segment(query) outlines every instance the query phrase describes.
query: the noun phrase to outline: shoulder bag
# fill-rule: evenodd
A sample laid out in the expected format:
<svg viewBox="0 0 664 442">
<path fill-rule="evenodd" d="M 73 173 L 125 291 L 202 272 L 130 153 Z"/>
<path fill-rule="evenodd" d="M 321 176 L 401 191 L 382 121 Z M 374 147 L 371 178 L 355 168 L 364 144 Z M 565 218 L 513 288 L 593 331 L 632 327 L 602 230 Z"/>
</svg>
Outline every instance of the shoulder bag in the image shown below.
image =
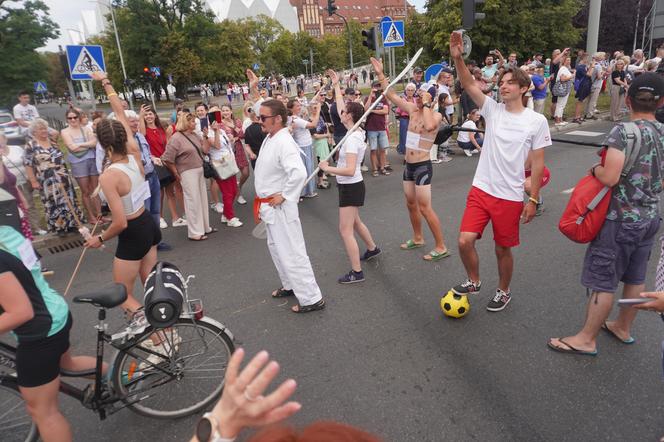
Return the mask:
<svg viewBox="0 0 664 442">
<path fill-rule="evenodd" d="M 236 175 L 239 171 L 238 167 L 235 160 L 235 156 L 231 148 L 227 149 L 221 149 L 221 160 L 212 160 L 212 164 L 217 173 L 222 180 L 224 180 Z M 220 134 L 221 137 L 225 138 L 226 144 L 230 146 L 230 141 L 222 130 Z"/>
<path fill-rule="evenodd" d="M 203 155 L 201 151 L 195 143 L 188 137 L 183 133 L 182 134 L 195 148 L 198 154 L 203 162 L 203 173 L 205 178 L 218 179 L 219 177 L 216 170 L 211 163 L 210 159 L 208 155 Z"/>
</svg>

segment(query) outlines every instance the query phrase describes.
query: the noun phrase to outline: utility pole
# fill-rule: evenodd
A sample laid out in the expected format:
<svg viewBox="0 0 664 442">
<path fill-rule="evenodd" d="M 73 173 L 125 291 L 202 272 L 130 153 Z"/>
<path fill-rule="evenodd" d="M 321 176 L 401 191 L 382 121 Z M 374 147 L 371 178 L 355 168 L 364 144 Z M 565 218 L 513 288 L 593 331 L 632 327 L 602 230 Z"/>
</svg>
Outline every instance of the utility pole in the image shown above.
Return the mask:
<svg viewBox="0 0 664 442">
<path fill-rule="evenodd" d="M 601 11 L 601 0 L 590 0 L 587 40 L 586 52 L 592 54 L 597 53 L 598 41 L 599 26 Z"/>
</svg>

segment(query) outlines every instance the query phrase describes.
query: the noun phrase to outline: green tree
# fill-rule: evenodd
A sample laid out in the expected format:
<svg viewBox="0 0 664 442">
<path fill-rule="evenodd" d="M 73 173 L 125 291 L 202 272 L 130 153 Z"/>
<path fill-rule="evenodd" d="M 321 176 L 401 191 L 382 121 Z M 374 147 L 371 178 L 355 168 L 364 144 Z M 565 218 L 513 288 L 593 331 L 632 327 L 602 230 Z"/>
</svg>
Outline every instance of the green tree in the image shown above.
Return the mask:
<svg viewBox="0 0 664 442">
<path fill-rule="evenodd" d="M 41 54 L 42 61 L 47 67 L 47 75 L 45 78 L 49 91 L 53 93 L 57 96 L 63 96 L 68 89 L 64 69 L 60 61 L 59 53 L 47 52 Z"/>
<path fill-rule="evenodd" d="M 371 51 L 365 46 L 362 43 L 364 39 L 361 33 L 362 30 L 369 27 L 363 27 L 359 21 L 351 20 L 348 23 L 350 31 L 353 54 L 354 65 L 360 65 L 369 63 L 369 58 L 375 55 L 373 51 Z M 342 32 L 343 46 L 346 56 L 346 58 L 344 66 L 338 66 L 339 69 L 343 68 L 345 69 L 350 67 L 350 60 L 348 48 L 348 33 L 346 29 Z M 379 34 L 377 38 L 381 38 Z"/>
<path fill-rule="evenodd" d="M 15 102 L 17 92 L 24 89 L 32 90 L 34 81 L 46 80 L 48 76 L 47 66 L 42 57 L 35 50 L 44 46 L 48 40 L 58 37 L 57 25 L 48 17 L 49 9 L 41 0 L 28 0 L 4 4 L 0 3 L 0 57 L 0 103 L 8 107 Z"/>
<path fill-rule="evenodd" d="M 255 17 L 239 20 L 239 24 L 246 26 L 247 36 L 252 46 L 253 51 L 260 57 L 268 48 L 272 43 L 278 39 L 281 34 L 285 31 L 282 25 L 277 20 L 262 14 Z"/>
</svg>

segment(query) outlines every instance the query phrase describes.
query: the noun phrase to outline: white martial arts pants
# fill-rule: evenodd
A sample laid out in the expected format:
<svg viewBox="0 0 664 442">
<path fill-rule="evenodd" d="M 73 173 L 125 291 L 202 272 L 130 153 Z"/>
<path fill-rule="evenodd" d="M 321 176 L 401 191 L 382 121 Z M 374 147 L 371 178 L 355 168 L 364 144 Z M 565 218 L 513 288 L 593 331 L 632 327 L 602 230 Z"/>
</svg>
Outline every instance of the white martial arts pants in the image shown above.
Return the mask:
<svg viewBox="0 0 664 442">
<path fill-rule="evenodd" d="M 317 284 L 309 258 L 307 253 L 296 202 L 284 201 L 281 206 L 273 209 L 264 204 L 261 208 L 261 217 L 266 222 L 267 232 L 267 243 L 271 256 L 280 278 L 282 286 L 285 290 L 292 289 L 301 306 L 314 304 L 322 299 L 321 291 Z M 265 216 L 267 211 L 272 212 L 269 216 Z"/>
</svg>

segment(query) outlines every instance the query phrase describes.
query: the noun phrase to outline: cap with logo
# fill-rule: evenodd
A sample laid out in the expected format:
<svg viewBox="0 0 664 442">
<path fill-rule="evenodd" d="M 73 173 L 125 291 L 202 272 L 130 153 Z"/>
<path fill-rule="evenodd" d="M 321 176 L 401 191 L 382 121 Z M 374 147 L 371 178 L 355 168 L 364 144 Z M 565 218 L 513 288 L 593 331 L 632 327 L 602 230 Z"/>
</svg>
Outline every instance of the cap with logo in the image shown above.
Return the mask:
<svg viewBox="0 0 664 442">
<path fill-rule="evenodd" d="M 642 92 L 649 92 L 653 94 L 655 101 L 664 96 L 664 79 L 661 75 L 654 73 L 642 73 L 635 78 L 631 83 L 628 90 L 628 95 L 631 99 L 636 98 L 637 93 Z"/>
</svg>

